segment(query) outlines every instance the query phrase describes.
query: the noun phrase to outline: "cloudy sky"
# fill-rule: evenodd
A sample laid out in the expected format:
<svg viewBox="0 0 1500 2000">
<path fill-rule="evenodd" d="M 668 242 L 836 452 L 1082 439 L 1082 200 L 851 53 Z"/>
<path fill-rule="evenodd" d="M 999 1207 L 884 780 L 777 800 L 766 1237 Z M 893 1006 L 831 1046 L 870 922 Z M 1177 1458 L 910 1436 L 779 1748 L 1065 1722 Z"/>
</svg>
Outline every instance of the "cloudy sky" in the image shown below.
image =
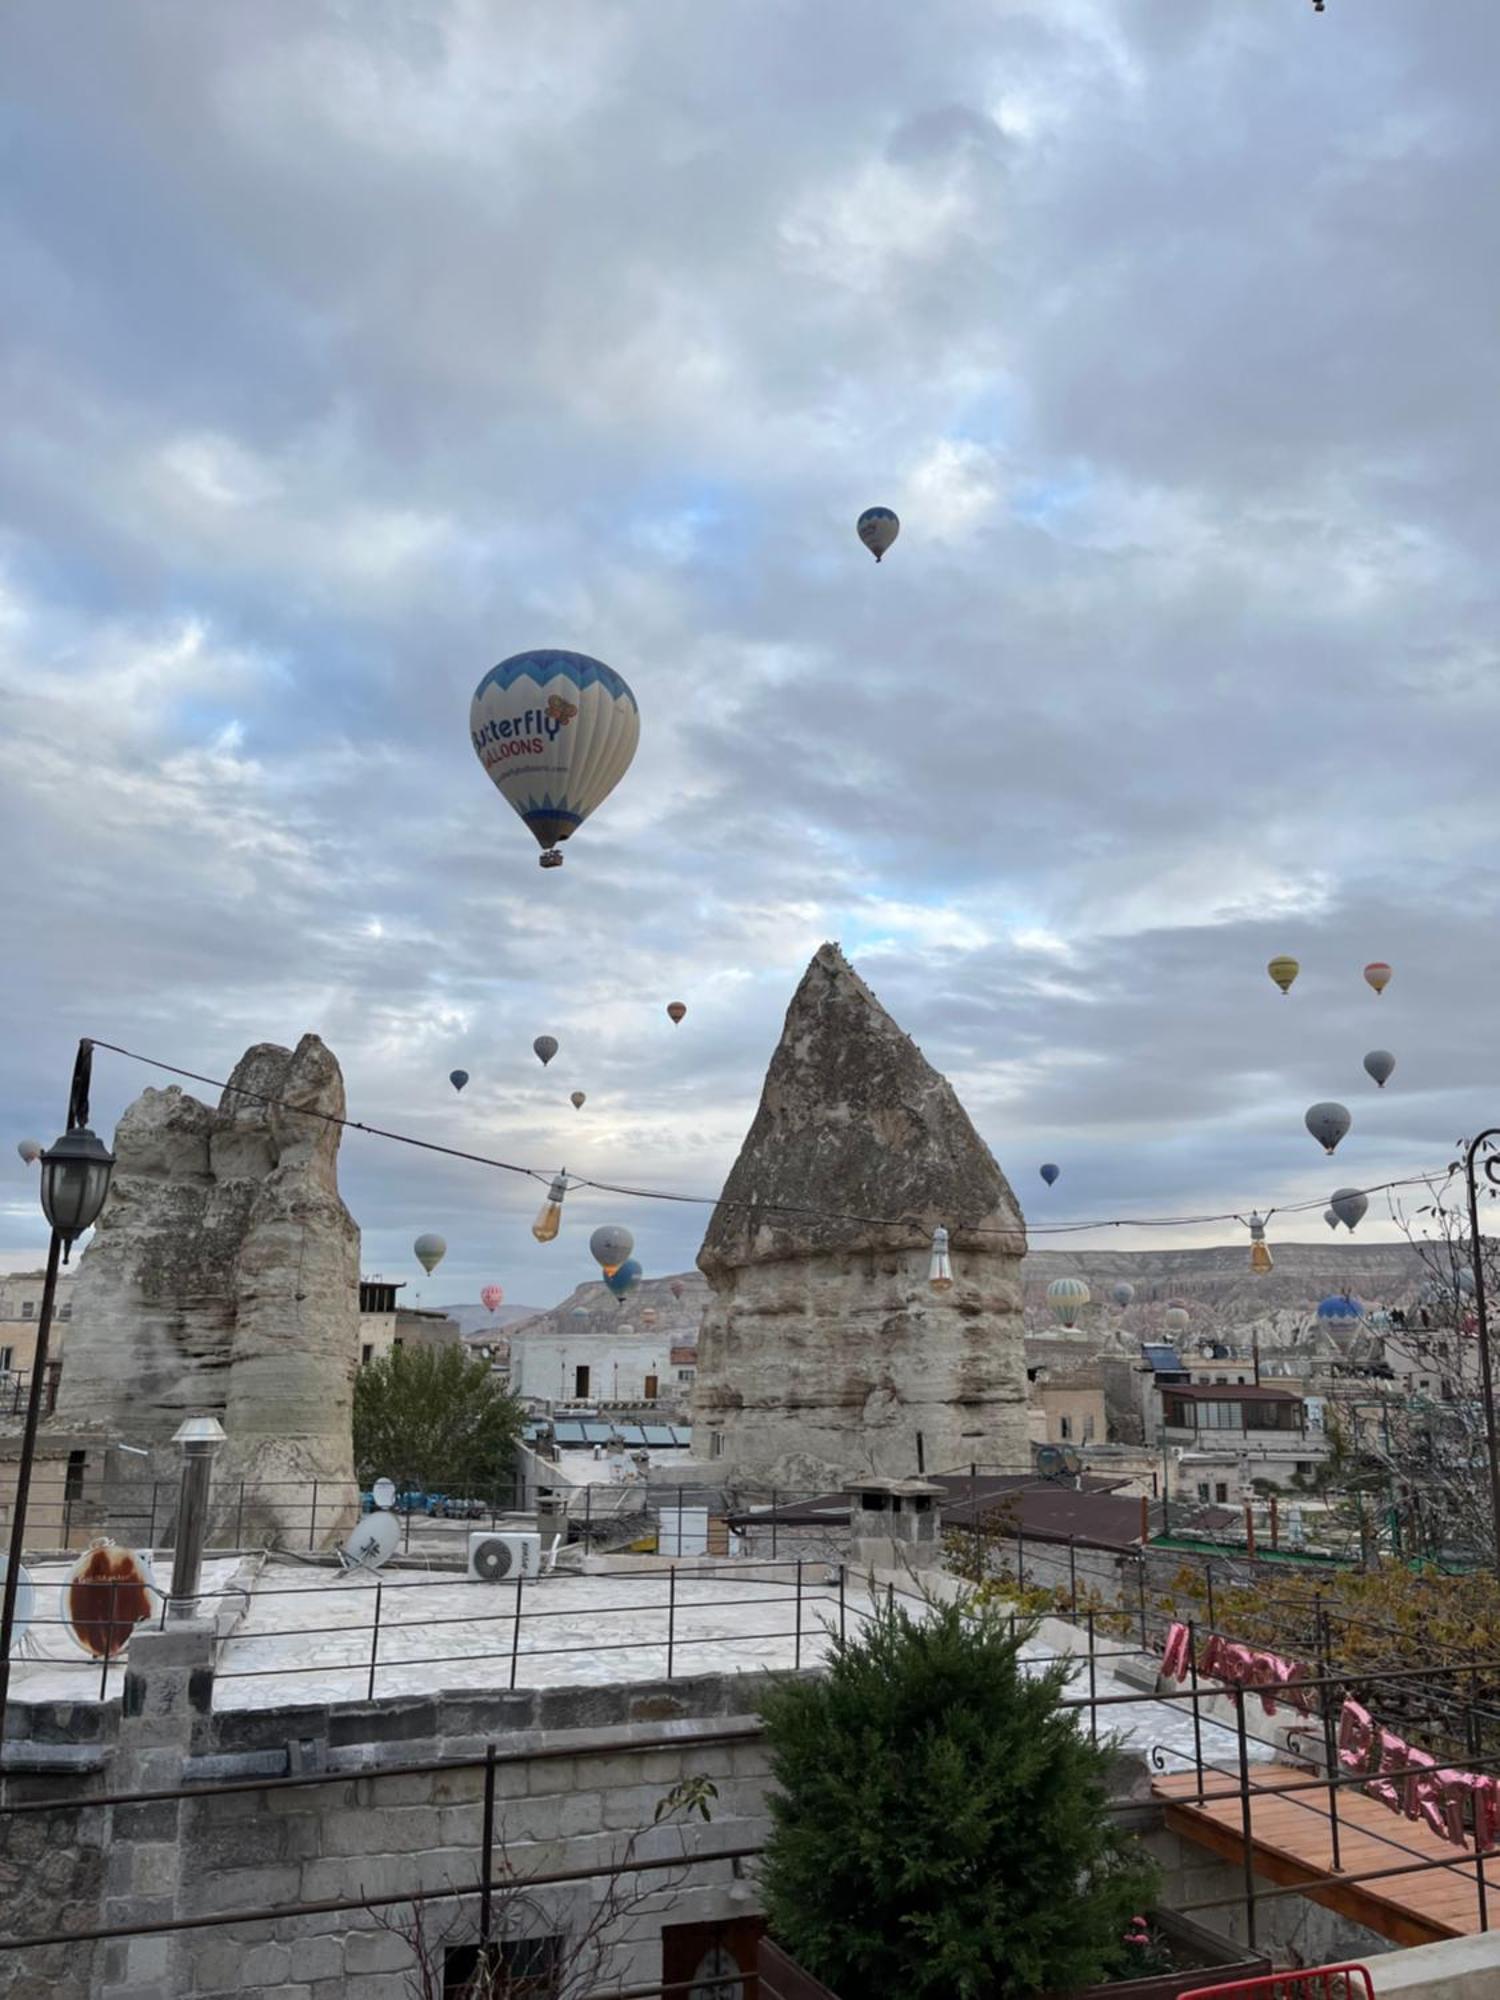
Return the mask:
<svg viewBox="0 0 1500 2000">
<path fill-rule="evenodd" d="M 1494 1067 L 1500 256 L 1492 86 L 1500 29 L 1492 0 L 1130 0 L 636 0 L 139 0 L 6 10 L 0 216 L 0 915 L 6 960 L 0 1094 L 9 1135 L 54 1136 L 80 1032 L 222 1077 L 246 1044 L 320 1031 L 342 1059 L 354 1116 L 533 1165 L 711 1194 L 736 1153 L 791 991 L 816 944 L 833 936 L 959 1090 L 1034 1225 L 1289 1202 L 1447 1162 L 1458 1135 L 1500 1114 Z M 420 1281 L 410 1238 L 437 1228 L 452 1247 L 426 1298 L 464 1298 L 487 1279 L 545 1305 L 587 1274 L 586 1224 L 628 1221 L 650 1272 L 692 1260 L 700 1212 L 575 1198 L 556 1244 L 532 1243 L 535 1187 L 349 1136 L 342 1176 L 372 1270 Z M 495 659 L 537 644 L 596 653 L 628 676 L 644 715 L 635 767 L 552 873 L 476 764 L 466 725 L 472 685 Z M 7 1143 L 0 1171 L 0 1263 L 32 1263 L 43 1245 L 32 1180 Z M 1303 1108 L 1331 1096 L 1355 1112 L 1333 1173 L 1302 1128 Z M 151 1074 L 103 1056 L 94 1107 L 105 1129 Z M 900 511 L 901 541 L 877 570 L 852 532 L 870 502 Z M 1306 968 L 1285 1002 L 1262 970 L 1282 950 Z M 1232 1240 L 1214 1228 L 1132 1234 L 1131 1244 Z M 1377 1095 L 1360 1058 L 1383 1044 L 1400 1066 Z M 1380 956 L 1397 976 L 1377 1003 L 1359 969 Z M 529 1045 L 545 1029 L 563 1050 L 544 1074 Z"/>
</svg>

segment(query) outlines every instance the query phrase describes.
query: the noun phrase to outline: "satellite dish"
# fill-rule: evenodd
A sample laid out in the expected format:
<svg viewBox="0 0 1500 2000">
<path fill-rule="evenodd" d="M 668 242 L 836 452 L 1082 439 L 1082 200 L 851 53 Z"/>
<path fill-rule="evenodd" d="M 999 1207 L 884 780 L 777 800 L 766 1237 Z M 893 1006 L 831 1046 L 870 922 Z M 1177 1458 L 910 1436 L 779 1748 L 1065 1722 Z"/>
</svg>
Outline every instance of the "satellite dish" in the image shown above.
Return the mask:
<svg viewBox="0 0 1500 2000">
<path fill-rule="evenodd" d="M 154 1616 L 162 1594 L 155 1580 L 147 1552 L 135 1552 L 110 1541 L 98 1541 L 83 1553 L 68 1576 L 62 1591 L 63 1620 L 69 1634 L 84 1653 L 95 1659 L 113 1659 L 121 1656 L 136 1625 Z"/>
<path fill-rule="evenodd" d="M 31 1650 L 26 1643 L 27 1634 L 35 1609 L 35 1589 L 33 1580 L 24 1565 L 19 1568 L 12 1634 L 11 1658 L 19 1658 Z M 9 1557 L 0 1553 L 0 1587 L 4 1583 L 8 1570 Z"/>
<path fill-rule="evenodd" d="M 1201 1358 L 1210 1360 L 1215 1358 L 1217 1350 L 1215 1344 L 1211 1342 L 1205 1342 L 1200 1350 Z"/>
<path fill-rule="evenodd" d="M 387 1511 L 393 1507 L 397 1496 L 395 1483 L 389 1477 L 380 1477 L 375 1480 L 371 1489 L 372 1497 L 376 1509 Z"/>
<path fill-rule="evenodd" d="M 361 1520 L 347 1537 L 340 1551 L 340 1559 L 348 1570 L 378 1570 L 395 1552 L 401 1540 L 401 1527 L 394 1515 L 386 1512 L 375 1512 Z M 379 1483 L 390 1486 L 389 1480 Z"/>
<path fill-rule="evenodd" d="M 1054 1478 L 1062 1474 L 1066 1469 L 1065 1455 L 1062 1449 L 1052 1444 L 1044 1444 L 1036 1448 L 1035 1461 L 1037 1474 L 1045 1478 Z"/>
</svg>

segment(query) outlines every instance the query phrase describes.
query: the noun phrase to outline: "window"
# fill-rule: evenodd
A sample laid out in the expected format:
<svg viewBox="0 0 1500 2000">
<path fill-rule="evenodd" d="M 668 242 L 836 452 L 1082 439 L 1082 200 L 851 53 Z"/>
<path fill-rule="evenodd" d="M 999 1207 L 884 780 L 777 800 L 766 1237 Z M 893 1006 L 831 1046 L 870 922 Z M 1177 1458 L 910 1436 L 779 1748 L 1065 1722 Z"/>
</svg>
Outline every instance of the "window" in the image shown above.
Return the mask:
<svg viewBox="0 0 1500 2000">
<path fill-rule="evenodd" d="M 63 1321 L 71 1320 L 72 1310 L 72 1301 L 67 1301 L 59 1309 L 58 1318 Z"/>
<path fill-rule="evenodd" d="M 363 1343 L 361 1349 L 361 1366 L 367 1366 L 371 1363 L 373 1356 L 373 1343 Z"/>
<path fill-rule="evenodd" d="M 1236 1384 L 1243 1386 L 1246 1382 L 1246 1378 L 1242 1373 L 1236 1377 Z"/>
<path fill-rule="evenodd" d="M 687 1368 L 680 1368 L 676 1371 L 678 1383 L 691 1384 L 695 1381 L 696 1368 L 689 1367 Z"/>
<path fill-rule="evenodd" d="M 0 1347 L 0 1374 L 8 1373 L 11 1369 L 14 1349 L 10 1346 Z"/>
<path fill-rule="evenodd" d="M 723 1436 L 722 1431 L 715 1429 L 710 1432 L 710 1457 L 715 1460 L 723 1455 Z"/>
<path fill-rule="evenodd" d="M 443 1995 L 450 2000 L 483 1990 L 505 1995 L 507 2000 L 551 2000 L 557 1993 L 564 1969 L 562 1960 L 563 1938 L 556 1936 L 540 1938 L 525 1938 L 447 1948 L 443 1957 Z M 484 1975 L 499 1973 L 499 1978 L 491 1984 Z"/>
<path fill-rule="evenodd" d="M 1069 1441 L 1072 1435 L 1071 1420 L 1068 1415 L 1061 1415 L 1058 1420 L 1058 1434 L 1061 1441 Z"/>
<path fill-rule="evenodd" d="M 1091 1414 L 1086 1414 L 1083 1420 L 1083 1442 L 1093 1441 L 1095 1434 L 1095 1417 Z"/>
<path fill-rule="evenodd" d="M 86 1449 L 70 1450 L 65 1476 L 64 1497 L 65 1507 L 75 1504 L 82 1499 L 87 1456 Z"/>
<path fill-rule="evenodd" d="M 403 1348 L 404 1342 L 402 1336 L 394 1336 L 392 1342 L 392 1348 L 398 1350 Z"/>
<path fill-rule="evenodd" d="M 590 1392 L 590 1367 L 586 1365 L 575 1365 L 574 1399 L 586 1399 Z"/>
<path fill-rule="evenodd" d="M 1220 1503 L 1228 1503 L 1229 1493 L 1227 1482 L 1220 1481 L 1215 1483 L 1215 1499 Z"/>
<path fill-rule="evenodd" d="M 1311 1476 L 1314 1470 L 1314 1464 L 1310 1461 L 1296 1461 L 1295 1468 L 1296 1474 L 1303 1476 Z"/>
<path fill-rule="evenodd" d="M 35 1303 L 32 1299 L 27 1299 L 22 1301 L 21 1314 L 22 1319 L 31 1319 L 34 1315 L 34 1307 Z"/>
<path fill-rule="evenodd" d="M 1210 1500 L 1211 1490 L 1209 1482 L 1200 1480 L 1197 1484 L 1197 1496 L 1200 1501 L 1206 1502 Z"/>
</svg>

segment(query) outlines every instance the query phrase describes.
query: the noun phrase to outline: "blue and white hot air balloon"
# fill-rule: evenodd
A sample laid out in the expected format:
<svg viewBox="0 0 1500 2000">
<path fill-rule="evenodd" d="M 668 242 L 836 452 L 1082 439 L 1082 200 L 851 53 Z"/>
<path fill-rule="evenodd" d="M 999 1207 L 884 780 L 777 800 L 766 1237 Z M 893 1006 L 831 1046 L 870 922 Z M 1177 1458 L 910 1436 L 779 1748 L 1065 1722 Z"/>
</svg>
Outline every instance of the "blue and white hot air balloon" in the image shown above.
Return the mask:
<svg viewBox="0 0 1500 2000">
<path fill-rule="evenodd" d="M 1048 1162 L 1039 1168 L 1040 1176 L 1049 1187 L 1055 1184 L 1060 1175 L 1061 1169 L 1057 1164 Z"/>
<path fill-rule="evenodd" d="M 899 518 L 893 510 L 883 506 L 874 506 L 865 510 L 859 517 L 856 525 L 859 538 L 879 562 L 898 536 L 900 527 Z"/>
<path fill-rule="evenodd" d="M 471 734 L 476 754 L 498 789 L 531 830 L 543 850 L 539 861 L 544 868 L 562 865 L 560 847 L 618 784 L 633 760 L 639 737 L 639 712 L 633 692 L 620 674 L 600 661 L 579 653 L 541 649 L 512 656 L 490 670 L 478 685 L 471 706 Z"/>
</svg>

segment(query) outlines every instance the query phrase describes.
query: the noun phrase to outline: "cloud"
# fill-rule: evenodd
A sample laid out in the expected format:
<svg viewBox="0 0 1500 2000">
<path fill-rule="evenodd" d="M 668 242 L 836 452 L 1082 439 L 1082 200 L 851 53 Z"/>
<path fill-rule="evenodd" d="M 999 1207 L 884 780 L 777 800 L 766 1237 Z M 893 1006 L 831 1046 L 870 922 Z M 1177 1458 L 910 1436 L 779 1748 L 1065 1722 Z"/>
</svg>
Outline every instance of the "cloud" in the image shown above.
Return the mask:
<svg viewBox="0 0 1500 2000">
<path fill-rule="evenodd" d="M 1345 1095 L 1356 1113 L 1340 1182 L 1442 1164 L 1488 1106 L 1489 944 L 1500 908 L 1493 787 L 1497 387 L 1489 0 L 1269 8 L 1260 0 L 931 0 L 785 0 L 744 15 L 673 0 L 646 10 L 432 0 L 378 18 L 330 0 L 270 0 L 252 13 L 141 4 L 100 14 L 86 67 L 64 22 L 33 9 L 10 28 L 18 169 L 0 190 L 0 390 L 0 821 L 7 970 L 0 1095 L 15 1134 L 59 1125 L 72 1039 L 85 1031 L 220 1076 L 249 1041 L 320 1030 L 340 1054 L 357 1116 L 537 1168 L 713 1193 L 750 1118 L 790 991 L 819 941 L 841 935 L 897 1017 L 956 1082 L 1039 1227 L 1091 1215 L 1197 1213 L 1325 1192 L 1329 1168 L 1300 1127 L 1307 1101 Z M 645 719 L 637 764 L 552 876 L 471 756 L 467 699 L 494 659 L 539 642 L 599 653 L 631 678 Z M 343 1173 L 372 1269 L 404 1270 L 418 1228 L 448 1237 L 443 1296 L 499 1275 L 512 1297 L 550 1303 L 583 1274 L 583 1226 L 622 1204 L 579 1193 L 556 1245 L 533 1243 L 534 1184 L 349 1136 Z M 629 1204 L 650 1269 L 690 1260 L 703 1212 Z M 35 1261 L 40 1225 L 0 1148 L 0 1260 Z M 902 539 L 877 570 L 852 531 L 872 501 L 902 514 Z M 108 1124 L 151 1073 L 102 1056 L 95 1102 Z M 1392 1087 L 1375 1094 L 1358 1064 L 1377 1041 L 1399 1056 Z M 1282 949 L 1307 968 L 1285 1003 L 1262 969 Z M 1379 1003 L 1357 977 L 1374 955 L 1398 967 Z M 542 1028 L 563 1044 L 546 1072 L 529 1053 Z"/>
</svg>

